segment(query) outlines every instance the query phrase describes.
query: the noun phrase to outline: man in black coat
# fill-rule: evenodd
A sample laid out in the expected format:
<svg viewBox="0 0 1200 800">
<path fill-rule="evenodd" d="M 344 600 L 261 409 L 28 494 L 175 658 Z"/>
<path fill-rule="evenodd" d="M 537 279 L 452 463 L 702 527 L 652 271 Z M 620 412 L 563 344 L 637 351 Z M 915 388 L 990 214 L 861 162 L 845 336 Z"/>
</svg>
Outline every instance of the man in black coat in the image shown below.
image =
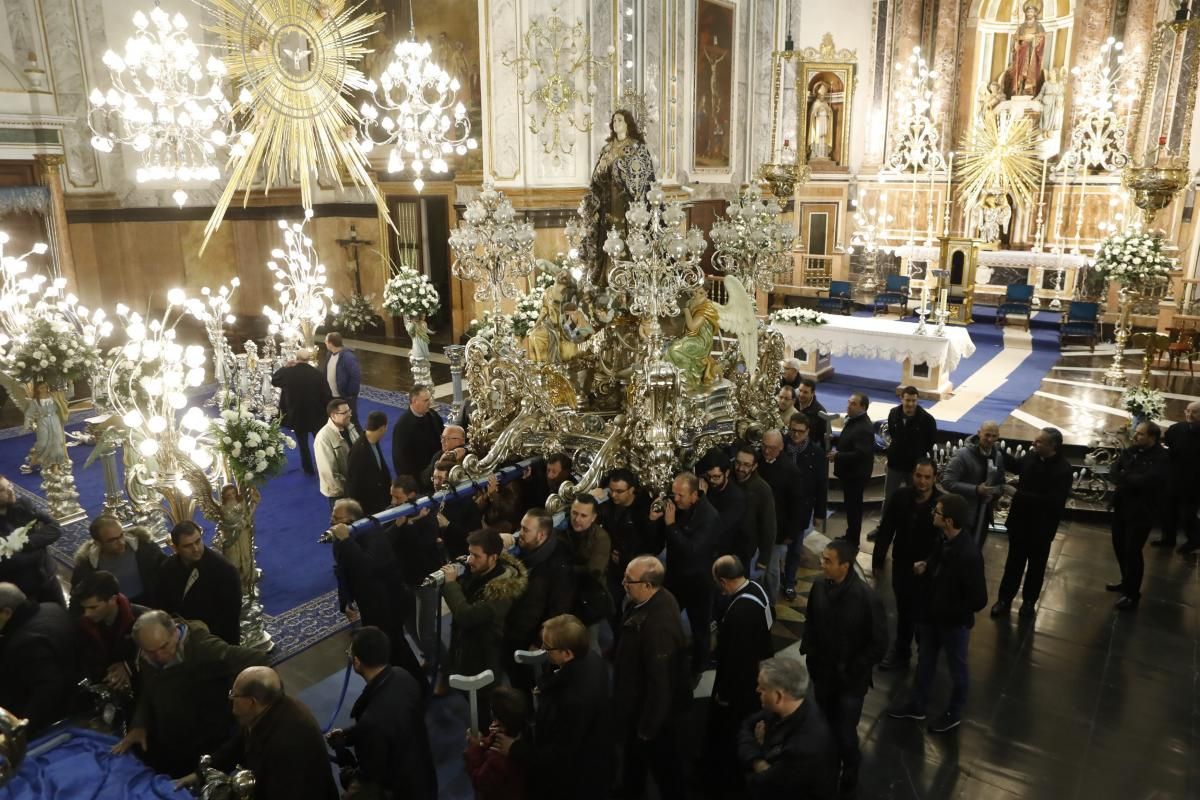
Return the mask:
<svg viewBox="0 0 1200 800">
<path fill-rule="evenodd" d="M 1152 542 L 1152 546 L 1172 546 L 1176 545 L 1178 529 L 1182 527 L 1185 539 L 1178 549 L 1180 554 L 1188 554 L 1200 548 L 1200 523 L 1197 519 L 1197 513 L 1200 508 L 1200 493 L 1194 476 L 1200 473 L 1200 400 L 1189 402 L 1185 410 L 1185 420 L 1171 425 L 1164 434 L 1163 440 L 1168 452 L 1170 468 L 1169 498 L 1163 518 L 1163 534 L 1161 538 Z"/>
<path fill-rule="evenodd" d="M 753 800 L 775 800 L 787 798 L 804 798 L 808 800 L 833 800 L 837 796 L 838 752 L 833 736 L 823 716 L 809 699 L 809 675 L 803 661 L 786 656 L 774 656 L 760 665 L 757 681 L 762 710 L 746 719 L 739 732 L 737 753 L 745 774 L 747 796 Z"/>
<path fill-rule="evenodd" d="M 53 603 L 32 601 L 14 584 L 3 581 L 0 585 L 0 707 L 29 720 L 32 733 L 36 733 L 61 719 L 69 712 L 76 676 L 76 649 L 75 626 L 63 606 Z"/>
<path fill-rule="evenodd" d="M 432 408 L 432 390 L 421 383 L 412 388 L 409 398 L 409 408 L 401 415 L 394 428 L 392 438 L 392 462 L 396 475 L 411 475 L 418 478 L 433 456 L 441 450 L 441 435 L 445 424 L 438 412 Z"/>
<path fill-rule="evenodd" d="M 174 554 L 165 561 L 159 571 L 157 607 L 181 618 L 202 621 L 212 633 L 233 646 L 241 640 L 239 624 L 242 600 L 241 578 L 236 567 L 222 555 L 206 547 L 200 527 L 189 519 L 175 525 L 170 532 Z"/>
<path fill-rule="evenodd" d="M 960 725 L 967 697 L 968 677 L 967 651 L 975 613 L 987 605 L 987 591 L 982 558 L 972 538 L 962 533 L 972 516 L 969 503 L 960 495 L 949 494 L 939 498 L 934 511 L 935 523 L 943 533 L 927 558 L 913 564 L 914 573 L 922 578 L 923 599 L 918 620 L 919 653 L 916 679 L 909 703 L 887 713 L 894 719 L 925 720 L 927 703 L 935 675 L 938 653 L 945 649 L 953 686 L 948 707 L 928 728 L 933 733 L 947 733 Z"/>
<path fill-rule="evenodd" d="M 772 603 L 778 601 L 782 593 L 781 578 L 787 552 L 797 541 L 801 541 L 810 523 L 810 518 L 802 518 L 804 504 L 800 494 L 801 477 L 793 459 L 785 455 L 782 433 L 773 429 L 765 432 L 763 436 L 761 456 L 757 470 L 759 476 L 765 481 L 772 491 L 776 521 L 776 540 L 768 559 L 764 585 Z"/>
<path fill-rule="evenodd" d="M 387 418 L 383 411 L 373 411 L 368 414 L 364 434 L 351 446 L 347 464 L 346 496 L 358 501 L 366 516 L 374 515 L 388 507 L 390 503 L 391 474 L 379 443 L 387 432 Z"/>
<path fill-rule="evenodd" d="M 1170 468 L 1169 456 L 1160 443 L 1161 429 L 1154 422 L 1142 422 L 1135 430 L 1132 445 L 1123 452 L 1109 473 L 1108 480 L 1115 484 L 1112 524 L 1112 544 L 1120 569 L 1121 581 L 1105 586 L 1109 591 L 1120 592 L 1121 596 L 1115 607 L 1122 610 L 1133 610 L 1139 605 L 1144 568 L 1143 550 L 1166 492 Z"/>
<path fill-rule="evenodd" d="M 309 475 L 316 475 L 309 437 L 315 435 L 328 421 L 327 407 L 333 396 L 327 381 L 318 369 L 312 365 L 313 351 L 307 348 L 297 351 L 297 359 L 290 361 L 272 375 L 272 385 L 281 390 L 280 401 L 281 423 L 295 434 L 303 471 Z"/>
<path fill-rule="evenodd" d="M 814 687 L 814 697 L 830 726 L 838 745 L 841 768 L 838 792 L 844 797 L 854 797 L 861 758 L 857 730 L 867 690 L 873 685 L 872 669 L 883 657 L 887 647 L 887 624 L 882 604 L 873 589 L 860 579 L 855 568 L 856 550 L 848 541 L 832 540 L 821 555 L 823 578 L 815 581 L 809 594 L 804 633 L 800 644 Z"/>
<path fill-rule="evenodd" d="M 629 562 L 623 581 L 628 599 L 614 656 L 613 673 L 613 703 L 618 733 L 623 741 L 624 764 L 620 796 L 643 797 L 647 769 L 653 776 L 662 800 L 683 800 L 684 780 L 679 738 L 682 718 L 691 703 L 692 685 L 685 638 L 680 623 L 680 609 L 671 593 L 663 588 L 665 573 L 662 563 L 652 556 L 640 556 Z"/>
<path fill-rule="evenodd" d="M 932 415 L 919 405 L 919 390 L 913 386 L 905 386 L 901 392 L 901 404 L 888 412 L 887 429 L 890 440 L 886 452 L 887 469 L 885 477 L 883 505 L 881 509 L 881 517 L 886 514 L 888 502 L 897 489 L 907 485 L 918 460 L 930 457 L 937 431 L 936 421 Z M 874 541 L 878 528 L 867 537 Z"/>
<path fill-rule="evenodd" d="M 881 522 L 872 558 L 872 567 L 877 580 L 885 568 L 888 551 L 892 549 L 893 568 L 891 582 L 897 609 L 896 635 L 891 649 L 879 666 L 883 671 L 907 668 L 915 635 L 916 620 L 922 599 L 920 580 L 913 570 L 913 565 L 928 556 L 941 533 L 935 524 L 933 513 L 942 494 L 935 485 L 936 468 L 932 460 L 925 458 L 918 461 L 914 468 L 910 486 L 898 489 Z"/>
<path fill-rule="evenodd" d="M 751 445 L 743 443 L 735 447 L 733 455 L 733 474 L 746 499 L 741 538 L 746 543 L 746 550 L 740 555 L 750 574 L 760 577 L 765 571 L 776 543 L 776 531 L 777 521 L 774 496 L 771 488 L 758 473 L 758 454 Z"/>
<path fill-rule="evenodd" d="M 355 781 L 363 795 L 403 798 L 407 800 L 436 800 L 438 793 L 437 774 L 424 717 L 425 704 L 422 686 L 404 670 L 390 666 L 390 643 L 386 634 L 377 627 L 366 626 L 355 633 L 349 650 L 354 671 L 367 682 L 350 713 L 355 724 L 346 730 L 332 729 L 326 738 L 334 748 L 348 747 L 353 750 L 358 764 Z"/>
<path fill-rule="evenodd" d="M 693 673 L 701 672 L 708 659 L 711 640 L 710 626 L 714 591 L 710 576 L 711 564 L 715 558 L 721 518 L 711 504 L 699 492 L 699 480 L 694 473 L 684 472 L 676 476 L 672 485 L 672 499 L 665 502 L 663 511 L 650 511 L 650 520 L 663 520 L 666 543 L 667 572 L 665 585 L 687 613 L 692 636 L 691 648 Z"/>
<path fill-rule="evenodd" d="M 1073 468 L 1061 452 L 1063 439 L 1060 430 L 1051 427 L 1042 429 L 1034 440 L 1031 451 L 1016 465 L 1019 478 L 1006 524 L 1009 541 L 1009 549 L 996 603 L 990 612 L 994 618 L 1008 614 L 1024 572 L 1023 603 L 1020 610 L 1021 617 L 1032 617 L 1043 583 L 1051 546 L 1070 494 L 1073 481 Z"/>
<path fill-rule="evenodd" d="M 847 525 L 845 537 L 856 549 L 860 542 L 863 511 L 863 497 L 865 488 L 871 477 L 874 463 L 874 433 L 872 423 L 868 415 L 869 399 L 864 393 L 853 393 L 848 399 L 846 420 L 838 439 L 836 449 L 829 453 L 828 458 L 834 464 L 834 475 L 839 479 L 843 493 Z"/>
<path fill-rule="evenodd" d="M 816 382 L 809 378 L 802 378 L 796 388 L 796 408 L 807 417 L 809 422 L 809 436 L 815 442 L 821 445 L 824 450 L 829 451 L 831 437 L 826 409 L 816 398 Z"/>
<path fill-rule="evenodd" d="M 534 678 L 529 667 L 513 661 L 513 652 L 518 649 L 536 649 L 542 624 L 549 619 L 569 612 L 575 602 L 576 575 L 572 555 L 565 539 L 554 534 L 553 518 L 546 509 L 535 507 L 526 512 L 521 521 L 518 537 L 520 561 L 525 565 L 527 573 L 527 588 L 513 603 L 505 620 L 504 657 L 512 685 L 527 691 L 534 687 Z"/>
<path fill-rule="evenodd" d="M 713 778 L 724 788 L 736 788 L 740 775 L 736 758 L 736 741 L 741 722 L 758 709 L 757 678 L 759 663 L 774 654 L 770 630 L 774 623 L 774 612 L 764 589 L 758 583 L 748 580 L 745 567 L 737 555 L 723 555 L 714 562 L 712 569 L 713 579 L 719 590 L 729 601 L 720 620 L 714 654 L 717 667 L 710 701 L 705 761 L 711 769 Z"/>
<path fill-rule="evenodd" d="M 798 497 L 798 512 L 801 520 L 813 520 L 808 529 L 816 528 L 823 531 L 827 510 L 828 476 L 829 468 L 823 447 L 809 436 L 809 422 L 806 416 L 797 414 L 789 423 L 785 452 L 795 463 L 799 472 Z M 801 556 L 803 537 L 794 539 L 788 549 L 784 564 L 783 587 L 784 595 L 790 600 L 795 598 L 795 579 Z"/>
<path fill-rule="evenodd" d="M 562 798 L 585 800 L 607 800 L 612 782 L 614 735 L 607 664 L 591 649 L 588 630 L 579 619 L 568 614 L 549 618 L 542 626 L 540 636 L 552 669 L 538 682 L 538 699 L 533 738 L 523 737 L 513 741 L 503 734 L 496 735 L 500 745 L 511 744 L 510 755 L 525 766 L 528 783 L 528 796 L 537 800 L 558 800 Z"/>
<path fill-rule="evenodd" d="M 720 524 L 717 541 L 717 553 L 723 555 L 744 553 L 750 543 L 743 539 L 743 522 L 746 512 L 746 498 L 742 489 L 732 480 L 730 458 L 722 449 L 712 449 L 700 462 L 698 466 L 704 485 L 704 496 L 719 514 Z"/>
<path fill-rule="evenodd" d="M 643 490 L 636 475 L 630 469 L 621 467 L 612 471 L 605 478 L 609 502 L 599 504 L 599 523 L 609 534 L 612 547 L 612 554 L 608 572 L 608 584 L 610 595 L 614 600 L 614 614 L 610 621 L 614 636 L 619 635 L 622 614 L 621 601 L 625 594 L 622 585 L 625 569 L 632 559 L 641 555 L 653 555 L 661 552 L 663 547 L 661 527 L 649 518 L 651 502 L 649 494 Z M 603 490 L 593 493 L 603 500 Z"/>
<path fill-rule="evenodd" d="M 62 530 L 56 521 L 47 514 L 38 510 L 25 498 L 17 499 L 15 487 L 5 476 L 0 475 L 0 537 L 7 537 L 20 528 L 27 528 L 25 545 L 19 552 L 0 560 L 0 582 L 9 582 L 15 585 L 33 602 L 54 602 L 65 607 L 66 603 L 48 549 L 62 534 Z"/>
<path fill-rule="evenodd" d="M 425 579 L 443 565 L 446 560 L 439 536 L 436 514 L 424 510 L 417 515 L 397 518 L 391 525 L 387 533 L 398 562 L 405 590 L 412 598 L 404 622 L 405 627 L 420 647 L 428 670 L 436 652 L 442 662 L 446 654 L 446 647 L 437 638 L 436 618 L 440 611 L 440 589 L 436 586 L 423 586 Z M 417 479 L 407 475 L 400 475 L 393 479 L 390 491 L 390 505 L 395 507 L 417 500 L 421 494 Z"/>
</svg>

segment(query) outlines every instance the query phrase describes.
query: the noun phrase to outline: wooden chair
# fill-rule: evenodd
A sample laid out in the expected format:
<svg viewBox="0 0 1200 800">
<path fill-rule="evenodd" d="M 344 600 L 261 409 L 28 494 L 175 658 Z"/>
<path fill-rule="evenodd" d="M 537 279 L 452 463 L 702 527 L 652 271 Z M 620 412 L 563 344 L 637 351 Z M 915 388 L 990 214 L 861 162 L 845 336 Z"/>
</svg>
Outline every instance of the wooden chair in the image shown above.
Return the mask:
<svg viewBox="0 0 1200 800">
<path fill-rule="evenodd" d="M 818 290 L 818 297 L 816 306 L 819 311 L 850 315 L 852 308 L 852 284 L 848 281 L 830 281 L 829 288 Z M 820 297 L 822 293 L 828 294 L 824 297 Z"/>
<path fill-rule="evenodd" d="M 1095 302 L 1071 301 L 1067 310 L 1063 315 L 1060 325 L 1059 335 L 1060 349 L 1068 338 L 1077 338 L 1086 339 L 1092 353 L 1101 335 L 1101 325 L 1099 317 L 1099 304 Z"/>
<path fill-rule="evenodd" d="M 1172 339 L 1171 343 L 1167 346 L 1166 353 L 1168 358 L 1167 373 L 1168 378 L 1180 360 L 1187 358 L 1190 374 L 1194 376 L 1194 361 L 1197 356 L 1197 344 L 1200 333 L 1194 326 L 1189 325 L 1185 327 L 1173 328 L 1168 329 Z"/>
</svg>

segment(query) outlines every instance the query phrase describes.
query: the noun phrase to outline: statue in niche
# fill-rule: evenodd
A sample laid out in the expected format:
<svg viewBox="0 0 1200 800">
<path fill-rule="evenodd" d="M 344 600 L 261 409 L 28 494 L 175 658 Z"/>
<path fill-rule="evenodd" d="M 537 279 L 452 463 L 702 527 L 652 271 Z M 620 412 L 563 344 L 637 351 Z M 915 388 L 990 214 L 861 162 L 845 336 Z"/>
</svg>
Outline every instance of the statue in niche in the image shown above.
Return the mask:
<svg viewBox="0 0 1200 800">
<path fill-rule="evenodd" d="M 582 244 L 581 259 L 593 269 L 589 278 L 594 287 L 607 286 L 607 256 L 602 248 L 610 228 L 616 227 L 623 237 L 627 231 L 626 212 L 634 204 L 644 203 L 646 194 L 655 178 L 652 158 L 633 114 L 621 108 L 610 118 L 610 133 L 594 167 L 589 190 L 580 207 L 580 214 L 590 234 Z"/>
<path fill-rule="evenodd" d="M 1062 80 L 1063 69 L 1050 67 L 1046 71 L 1046 77 L 1041 89 L 1035 99 L 1042 104 L 1042 110 L 1040 116 L 1040 128 L 1043 135 L 1047 137 L 1062 129 L 1063 119 L 1063 112 L 1064 86 Z"/>
<path fill-rule="evenodd" d="M 809 111 L 809 128 L 808 132 L 809 160 L 831 159 L 833 150 L 833 110 L 828 100 L 829 88 L 825 82 L 818 82 L 814 89 L 814 96 Z"/>
<path fill-rule="evenodd" d="M 980 209 L 981 219 L 979 227 L 979 238 L 987 242 L 1000 243 L 1002 231 L 1007 236 L 1012 210 L 1001 193 L 993 191 L 984 196 L 983 204 Z"/>
<path fill-rule="evenodd" d="M 1042 9 L 1041 3 L 1036 0 L 1027 0 L 1022 6 L 1024 20 L 1018 27 L 1013 37 L 1010 53 L 1009 69 L 1007 75 L 1009 97 L 1036 95 L 1040 89 L 1046 36 L 1045 30 L 1039 20 Z"/>
</svg>

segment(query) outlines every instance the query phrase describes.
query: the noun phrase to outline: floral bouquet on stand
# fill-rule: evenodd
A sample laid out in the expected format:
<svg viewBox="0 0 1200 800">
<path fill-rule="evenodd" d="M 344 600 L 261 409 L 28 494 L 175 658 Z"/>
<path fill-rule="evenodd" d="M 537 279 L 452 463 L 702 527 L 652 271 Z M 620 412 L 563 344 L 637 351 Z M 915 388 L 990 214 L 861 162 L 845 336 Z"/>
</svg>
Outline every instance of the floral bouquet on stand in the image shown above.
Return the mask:
<svg viewBox="0 0 1200 800">
<path fill-rule="evenodd" d="M 280 430 L 280 422 L 278 418 L 266 422 L 240 407 L 221 411 L 221 415 L 211 421 L 211 433 L 215 449 L 223 458 L 228 472 L 239 486 L 246 487 L 261 485 L 269 478 L 279 473 L 286 463 L 286 449 L 295 449 L 296 442 Z"/>
<path fill-rule="evenodd" d="M 348 299 L 338 305 L 338 309 L 333 318 L 333 328 L 344 334 L 354 334 L 368 330 L 374 326 L 376 317 L 372 302 L 373 296 L 364 296 L 360 294 L 355 294 Z"/>
<path fill-rule="evenodd" d="M 1109 236 L 1098 245 L 1093 266 L 1094 275 L 1106 281 L 1114 281 L 1127 289 L 1142 290 L 1149 284 L 1166 279 L 1175 264 L 1164 252 L 1165 239 L 1136 229 L 1132 229 Z"/>
<path fill-rule="evenodd" d="M 60 317 L 48 316 L 35 321 L 24 335 L 16 340 L 0 340 L 0 369 L 18 382 L 30 384 L 45 383 L 53 389 L 62 389 L 80 379 L 90 377 L 99 367 L 102 355 L 94 343 L 87 340 L 76 327 Z"/>
<path fill-rule="evenodd" d="M 827 318 L 816 310 L 796 307 L 782 309 L 771 313 L 768 317 L 769 324 L 785 324 L 799 326 L 815 326 L 827 324 Z"/>
<path fill-rule="evenodd" d="M 1144 385 L 1137 386 L 1127 389 L 1122 396 L 1122 404 L 1125 410 L 1129 412 L 1133 420 L 1132 428 L 1142 421 L 1153 421 L 1161 418 L 1165 410 L 1165 399 L 1161 393 L 1156 390 Z"/>
<path fill-rule="evenodd" d="M 383 306 L 391 315 L 414 319 L 429 317 L 436 314 L 440 306 L 440 298 L 436 289 L 426 275 L 407 265 L 400 265 L 384 286 Z"/>
</svg>

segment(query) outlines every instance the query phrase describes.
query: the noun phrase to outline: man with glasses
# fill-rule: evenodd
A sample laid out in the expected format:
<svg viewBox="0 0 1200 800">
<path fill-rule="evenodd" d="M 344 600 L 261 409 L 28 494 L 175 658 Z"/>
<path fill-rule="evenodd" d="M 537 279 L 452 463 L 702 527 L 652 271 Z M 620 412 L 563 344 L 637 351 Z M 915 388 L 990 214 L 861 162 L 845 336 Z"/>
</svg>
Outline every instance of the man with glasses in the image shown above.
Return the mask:
<svg viewBox="0 0 1200 800">
<path fill-rule="evenodd" d="M 798 491 L 800 519 L 812 519 L 805 529 L 804 536 L 812 529 L 824 530 L 827 509 L 828 475 L 829 470 L 824 451 L 819 442 L 812 440 L 809 434 L 810 423 L 805 415 L 799 414 L 789 422 L 785 452 L 796 464 L 800 479 Z M 795 598 L 795 577 L 800 559 L 802 539 L 793 539 L 787 553 L 784 566 L 783 587 L 785 596 L 790 600 Z"/>
<path fill-rule="evenodd" d="M 6 538 L 16 530 L 25 528 L 27 539 L 20 551 L 0 560 L 0 581 L 14 584 L 30 599 L 36 602 L 53 602 L 65 607 L 66 604 L 48 548 L 62 536 L 62 529 L 55 520 L 45 513 L 35 509 L 27 499 L 17 497 L 15 487 L 6 477 L 0 475 L 0 537 Z"/>
<path fill-rule="evenodd" d="M 75 555 L 75 564 L 71 579 L 71 587 L 75 586 L 86 577 L 100 570 L 111 573 L 117 580 L 124 595 L 133 603 L 150 604 L 155 596 L 159 571 L 168 557 L 153 540 L 148 530 L 138 525 L 124 531 L 121 521 L 114 516 L 100 515 L 88 526 L 90 540 L 80 545 Z"/>
<path fill-rule="evenodd" d="M 447 462 L 453 465 L 460 464 L 467 454 L 465 429 L 461 426 L 456 424 L 447 424 L 443 429 L 440 435 L 440 450 L 432 456 L 428 464 L 422 471 L 418 478 L 426 490 L 435 490 L 432 481 L 432 474 L 438 462 Z"/>
<path fill-rule="evenodd" d="M 652 556 L 639 556 L 629 562 L 622 582 L 628 598 L 614 656 L 613 679 L 613 701 L 618 733 L 623 742 L 623 769 L 619 797 L 639 798 L 644 795 L 647 771 L 653 776 L 662 800 L 681 800 L 685 797 L 682 757 L 679 740 L 682 720 L 691 703 L 692 685 L 686 642 L 680 623 L 680 608 L 672 594 L 663 588 L 665 572 L 662 562 Z"/>
<path fill-rule="evenodd" d="M 420 479 L 420 475 L 436 454 L 442 450 L 441 438 L 444 428 L 444 423 L 439 413 L 433 407 L 432 389 L 424 384 L 415 384 L 409 393 L 409 407 L 396 422 L 392 437 L 392 461 L 396 475 L 411 475 Z"/>
<path fill-rule="evenodd" d="M 336 399 L 329 403 L 327 409 L 329 420 L 317 434 L 314 443 L 321 492 L 327 499 L 332 510 L 336 501 L 347 495 L 349 455 L 351 448 L 358 437 L 358 431 L 350 424 L 351 414 L 350 406 L 344 400 Z"/>
<path fill-rule="evenodd" d="M 776 523 L 775 501 L 771 488 L 757 472 L 758 464 L 757 453 L 749 444 L 741 444 L 734 450 L 733 471 L 737 484 L 743 491 L 746 500 L 742 534 L 745 550 L 738 554 L 752 576 L 757 580 L 766 569 L 776 542 Z"/>
<path fill-rule="evenodd" d="M 925 720 L 928 700 L 937 669 L 937 659 L 940 652 L 945 651 L 953 686 L 947 710 L 927 727 L 931 733 L 947 733 L 960 725 L 967 697 L 968 681 L 968 645 L 975 614 L 987 605 L 987 589 L 982 558 L 971 537 L 963 534 L 970 515 L 970 504 L 960 495 L 948 494 L 938 499 L 934 512 L 934 522 L 941 532 L 930 554 L 913 565 L 913 572 L 922 579 L 924 601 L 918 615 L 918 636 L 919 648 L 916 680 L 909 702 L 887 713 L 894 719 Z"/>
<path fill-rule="evenodd" d="M 128 732 L 111 750 L 116 754 L 124 753 L 136 745 L 141 748 L 143 759 L 158 771 L 179 778 L 194 771 L 201 755 L 214 753 L 227 739 L 233 720 L 227 696 L 237 675 L 248 666 L 265 666 L 270 661 L 266 652 L 230 645 L 210 633 L 204 624 L 173 618 L 166 611 L 152 610 L 141 615 L 133 625 L 133 637 L 139 649 L 141 687 Z"/>
<path fill-rule="evenodd" d="M 705 497 L 717 511 L 720 517 L 720 526 L 717 541 L 717 554 L 722 555 L 743 553 L 748 546 L 743 537 L 743 523 L 746 512 L 744 491 L 731 478 L 731 462 L 724 450 L 715 448 L 707 453 L 699 464 Z"/>
<path fill-rule="evenodd" d="M 663 546 L 657 524 L 649 520 L 651 502 L 648 494 L 642 491 L 637 476 L 628 468 L 619 468 L 610 472 L 606 478 L 607 490 L 609 502 L 599 504 L 600 523 L 609 533 L 612 545 L 612 552 L 607 572 L 610 595 L 614 600 L 614 615 L 609 619 L 615 636 L 619 634 L 621 615 L 621 598 L 625 597 L 621 582 L 628 564 L 634 557 L 660 553 Z M 604 490 L 599 489 L 592 494 L 603 500 Z"/>
</svg>

